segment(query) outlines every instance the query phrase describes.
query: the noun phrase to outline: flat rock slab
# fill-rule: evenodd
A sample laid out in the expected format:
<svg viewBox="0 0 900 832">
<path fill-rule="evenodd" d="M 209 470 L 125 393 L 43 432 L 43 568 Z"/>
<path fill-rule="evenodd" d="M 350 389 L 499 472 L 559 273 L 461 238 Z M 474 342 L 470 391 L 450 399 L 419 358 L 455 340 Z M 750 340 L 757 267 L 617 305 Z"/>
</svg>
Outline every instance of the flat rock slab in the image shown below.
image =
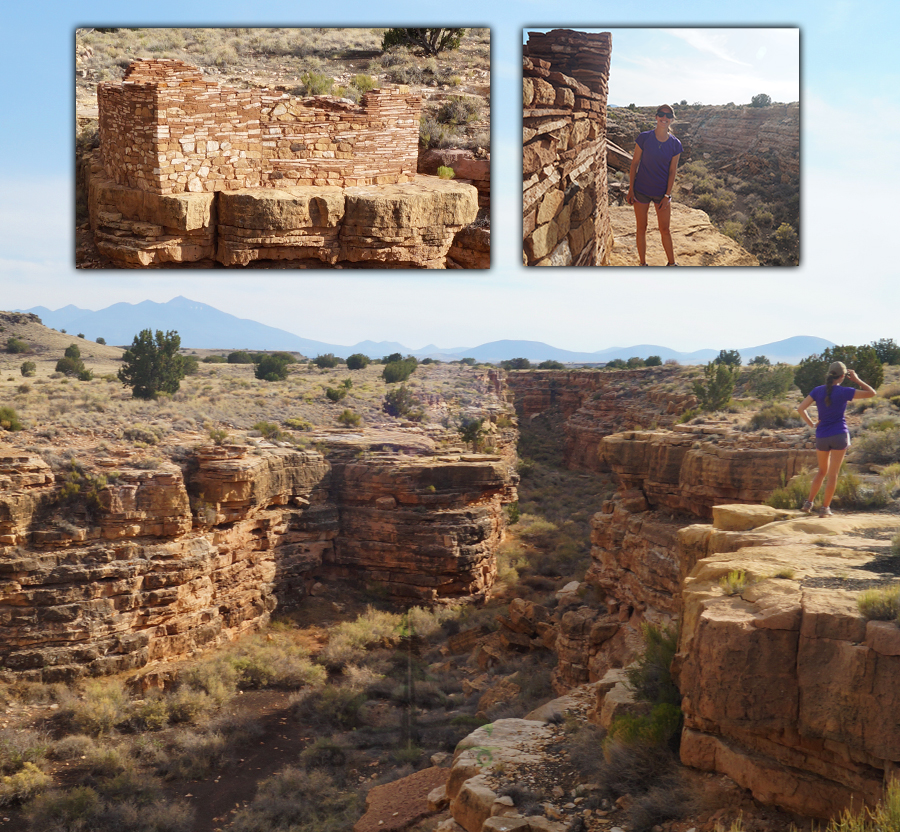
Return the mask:
<svg viewBox="0 0 900 832">
<path fill-rule="evenodd" d="M 412 824 L 433 813 L 428 807 L 428 796 L 431 791 L 445 785 L 450 775 L 450 768 L 430 767 L 393 782 L 374 787 L 369 793 L 366 800 L 367 811 L 353 827 L 354 832 L 391 832 L 408 828 Z"/>
<path fill-rule="evenodd" d="M 759 266 L 757 258 L 742 248 L 739 244 L 716 229 L 705 212 L 690 208 L 675 201 L 672 206 L 671 229 L 676 260 L 682 266 Z M 615 242 L 610 255 L 610 266 L 638 266 L 639 262 L 636 245 L 634 209 L 630 205 L 608 207 Z M 661 243 L 655 213 L 655 208 L 651 207 L 647 233 L 647 263 L 652 266 L 665 266 L 667 259 Z"/>
</svg>

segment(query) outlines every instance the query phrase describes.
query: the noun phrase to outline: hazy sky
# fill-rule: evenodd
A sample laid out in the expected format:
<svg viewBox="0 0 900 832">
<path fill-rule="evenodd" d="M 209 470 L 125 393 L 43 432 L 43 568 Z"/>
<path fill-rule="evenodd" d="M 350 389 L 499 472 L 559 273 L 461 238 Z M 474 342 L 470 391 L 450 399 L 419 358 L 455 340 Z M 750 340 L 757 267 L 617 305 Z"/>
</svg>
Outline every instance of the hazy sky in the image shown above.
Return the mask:
<svg viewBox="0 0 900 832">
<path fill-rule="evenodd" d="M 501 338 L 539 340 L 576 351 L 653 342 L 681 350 L 747 347 L 799 334 L 815 335 L 841 343 L 864 343 L 883 336 L 900 340 L 900 265 L 892 249 L 894 205 L 900 192 L 900 72 L 894 56 L 900 28 L 900 11 L 894 0 L 761 1 L 751 4 L 641 2 L 630 4 L 575 0 L 562 5 L 526 0 L 488 4 L 463 0 L 442 7 L 418 2 L 373 3 L 354 0 L 323 6 L 293 2 L 119 2 L 34 2 L 2 5 L 2 128 L 0 132 L 0 309 L 75 305 L 96 310 L 119 301 L 168 300 L 178 294 L 314 339 L 349 344 L 365 339 L 398 341 L 408 345 L 471 346 Z M 485 272 L 226 272 L 76 271 L 73 264 L 73 44 L 76 25 L 184 26 L 483 25 L 492 27 L 493 269 Z M 781 100 L 796 99 L 796 43 L 788 29 L 800 29 L 802 128 L 802 266 L 792 269 L 684 269 L 675 276 L 663 270 L 609 269 L 524 269 L 521 264 L 521 46 L 524 29 L 558 28 L 613 30 L 614 96 L 626 104 L 672 99 L 740 102 L 761 91 Z M 678 86 L 669 87 L 671 65 L 679 67 Z M 700 27 L 746 27 L 719 34 Z"/>
</svg>

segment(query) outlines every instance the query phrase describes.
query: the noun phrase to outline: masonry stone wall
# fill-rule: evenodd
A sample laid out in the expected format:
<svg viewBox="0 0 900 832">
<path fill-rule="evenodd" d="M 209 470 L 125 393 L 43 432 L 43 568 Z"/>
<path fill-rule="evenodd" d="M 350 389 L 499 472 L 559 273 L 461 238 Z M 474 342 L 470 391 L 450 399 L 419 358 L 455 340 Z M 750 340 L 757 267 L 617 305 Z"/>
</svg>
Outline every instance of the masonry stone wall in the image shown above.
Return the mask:
<svg viewBox="0 0 900 832">
<path fill-rule="evenodd" d="M 611 38 L 610 33 L 582 33 L 569 30 L 554 30 L 548 33 L 530 33 L 523 56 L 523 261 L 528 265 L 607 265 L 613 237 L 608 210 L 606 163 L 606 127 Z"/>
<path fill-rule="evenodd" d="M 204 80 L 198 69 L 176 60 L 145 60 L 132 62 L 122 82 L 108 82 L 97 85 L 103 167 L 116 184 L 159 194 L 196 193 L 263 187 L 326 185 L 343 187 L 412 182 L 416 173 L 421 99 L 400 86 L 366 92 L 359 106 L 323 96 L 301 99 L 272 90 L 240 90 Z"/>
</svg>

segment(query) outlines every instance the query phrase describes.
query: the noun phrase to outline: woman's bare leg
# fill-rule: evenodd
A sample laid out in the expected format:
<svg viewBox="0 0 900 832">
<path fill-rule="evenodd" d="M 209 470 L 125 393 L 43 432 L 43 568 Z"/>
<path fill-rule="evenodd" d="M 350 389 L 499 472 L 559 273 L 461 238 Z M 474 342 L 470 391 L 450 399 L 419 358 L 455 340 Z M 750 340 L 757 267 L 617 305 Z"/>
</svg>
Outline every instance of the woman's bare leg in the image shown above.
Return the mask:
<svg viewBox="0 0 900 832">
<path fill-rule="evenodd" d="M 829 507 L 833 497 L 836 487 L 837 480 L 846 449 L 834 450 L 829 452 L 828 469 L 825 484 L 825 490 L 823 500 L 823 507 Z"/>
<path fill-rule="evenodd" d="M 667 199 L 662 199 L 656 206 L 659 230 L 663 247 L 667 256 L 667 262 L 670 264 L 675 262 L 673 243 L 670 230 L 671 208 L 671 201 Z"/>
<path fill-rule="evenodd" d="M 639 262 L 642 264 L 646 263 L 646 235 L 648 222 L 649 204 L 643 204 L 636 201 L 633 204 L 635 213 L 636 223 L 636 242 L 639 258 Z"/>
<path fill-rule="evenodd" d="M 830 451 L 821 451 L 817 450 L 817 460 L 818 470 L 812 481 L 808 501 L 810 504 L 814 503 L 816 497 L 822 485 L 826 478 L 829 468 L 829 459 Z"/>
</svg>

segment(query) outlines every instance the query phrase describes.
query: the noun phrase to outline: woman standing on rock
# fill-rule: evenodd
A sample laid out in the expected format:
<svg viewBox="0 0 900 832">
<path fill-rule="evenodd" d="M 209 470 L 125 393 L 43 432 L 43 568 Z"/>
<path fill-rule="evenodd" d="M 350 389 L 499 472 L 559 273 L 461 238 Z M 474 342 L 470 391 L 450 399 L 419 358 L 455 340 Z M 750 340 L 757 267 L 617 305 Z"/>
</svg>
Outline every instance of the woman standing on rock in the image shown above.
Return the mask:
<svg viewBox="0 0 900 832">
<path fill-rule="evenodd" d="M 662 244 L 667 256 L 667 266 L 676 266 L 670 229 L 671 207 L 671 197 L 678 161 L 683 148 L 681 143 L 669 130 L 674 117 L 673 107 L 663 104 L 657 108 L 655 129 L 640 133 L 637 138 L 630 169 L 627 202 L 634 206 L 636 221 L 636 242 L 641 266 L 646 266 L 646 236 L 650 201 L 655 204 Z"/>
<path fill-rule="evenodd" d="M 799 406 L 798 411 L 809 427 L 815 428 L 818 471 L 812 482 L 808 499 L 804 503 L 801 510 L 806 513 L 810 513 L 821 485 L 825 480 L 825 490 L 822 506 L 818 512 L 821 517 L 832 516 L 830 504 L 835 491 L 838 474 L 846 451 L 850 444 L 850 437 L 845 418 L 846 405 L 850 400 L 871 398 L 876 395 L 875 390 L 857 376 L 854 370 L 848 370 L 844 364 L 838 361 L 831 364 L 828 371 L 825 384 L 814 388 Z M 818 421 L 814 424 L 806 410 L 813 404 L 817 406 Z M 861 389 L 840 386 L 845 377 L 859 385 Z"/>
</svg>

